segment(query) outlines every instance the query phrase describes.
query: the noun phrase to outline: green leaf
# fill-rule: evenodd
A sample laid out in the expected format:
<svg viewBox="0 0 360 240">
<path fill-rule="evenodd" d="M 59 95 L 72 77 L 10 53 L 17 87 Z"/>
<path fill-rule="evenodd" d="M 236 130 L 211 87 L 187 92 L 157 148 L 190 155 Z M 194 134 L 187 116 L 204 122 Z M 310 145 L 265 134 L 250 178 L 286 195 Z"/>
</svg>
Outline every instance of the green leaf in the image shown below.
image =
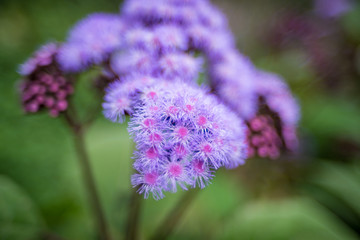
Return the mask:
<svg viewBox="0 0 360 240">
<path fill-rule="evenodd" d="M 6 177 L 4 176 L 0 176 L 0 239 L 5 240 L 26 240 L 37 239 L 41 231 L 44 227 L 43 223 L 36 208 L 29 197 L 27 195 L 18 185 Z"/>
<path fill-rule="evenodd" d="M 233 239 L 282 240 L 290 239 L 325 240 L 339 239 L 343 240 L 350 239 L 356 239 L 355 234 L 345 226 L 333 215 L 321 206 L 312 200 L 305 198 L 288 199 L 271 201 L 263 201 L 251 202 L 244 206 L 240 206 L 224 230 L 219 234 L 217 239 Z"/>
</svg>

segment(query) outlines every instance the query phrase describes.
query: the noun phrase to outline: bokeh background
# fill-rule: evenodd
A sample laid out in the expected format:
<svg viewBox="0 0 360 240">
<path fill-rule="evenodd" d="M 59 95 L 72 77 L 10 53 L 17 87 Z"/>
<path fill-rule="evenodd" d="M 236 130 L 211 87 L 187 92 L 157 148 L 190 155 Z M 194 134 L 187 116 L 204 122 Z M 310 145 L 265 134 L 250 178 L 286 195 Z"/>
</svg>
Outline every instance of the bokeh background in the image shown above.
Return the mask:
<svg viewBox="0 0 360 240">
<path fill-rule="evenodd" d="M 211 185 L 199 193 L 170 239 L 359 239 L 360 231 L 360 2 L 341 0 L 318 1 L 317 8 L 313 1 L 259 0 L 213 0 L 228 16 L 230 25 L 236 36 L 239 50 L 250 57 L 258 67 L 278 73 L 286 79 L 301 106 L 302 119 L 299 125 L 299 132 L 301 147 L 298 154 L 278 160 L 250 159 L 246 165 L 235 170 L 219 170 Z M 61 118 L 52 119 L 46 113 L 24 116 L 16 89 L 20 78 L 16 68 L 40 45 L 51 40 L 61 41 L 65 39 L 68 29 L 78 20 L 93 12 L 118 12 L 121 3 L 117 0 L 0 0 L 0 239 L 18 240 L 41 239 L 96 239 L 92 217 L 72 143 L 70 132 Z M 102 202 L 115 239 L 123 239 L 130 194 L 130 183 L 132 144 L 124 125 L 112 124 L 100 114 L 88 133 L 86 140 Z M 158 201 L 151 199 L 142 202 L 140 237 L 146 239 L 181 197 L 181 193 L 168 194 L 165 199 Z M 332 8 L 330 1 L 343 3 Z M 84 92 L 88 86 L 83 84 Z"/>
</svg>

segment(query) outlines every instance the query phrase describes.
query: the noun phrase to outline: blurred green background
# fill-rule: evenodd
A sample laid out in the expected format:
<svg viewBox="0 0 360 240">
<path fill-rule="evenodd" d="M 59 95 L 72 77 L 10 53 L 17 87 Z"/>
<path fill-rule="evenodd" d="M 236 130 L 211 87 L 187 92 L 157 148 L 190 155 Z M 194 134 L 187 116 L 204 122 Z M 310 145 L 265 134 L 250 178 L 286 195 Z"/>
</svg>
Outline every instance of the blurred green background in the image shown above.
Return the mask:
<svg viewBox="0 0 360 240">
<path fill-rule="evenodd" d="M 301 147 L 299 154 L 276 161 L 271 160 L 251 159 L 246 165 L 235 170 L 219 170 L 212 184 L 199 194 L 172 235 L 170 239 L 358 239 L 360 231 L 360 5 L 355 2 L 351 10 L 340 18 L 328 20 L 316 16 L 312 8 L 312 1 L 216 0 L 216 4 L 228 15 L 230 25 L 236 36 L 240 50 L 249 56 L 261 68 L 278 73 L 285 77 L 301 105 L 302 119 L 299 128 Z M 96 239 L 94 226 L 73 147 L 70 132 L 61 118 L 52 119 L 46 113 L 27 116 L 23 114 L 16 88 L 19 78 L 17 67 L 40 45 L 50 40 L 64 41 L 69 28 L 78 20 L 93 12 L 118 12 L 120 2 L 116 0 L 0 0 L 0 236 L 0 240 L 57 239 Z M 87 135 L 86 140 L 102 202 L 115 239 L 123 239 L 127 206 L 129 199 L 132 145 L 125 126 L 111 123 L 100 114 Z M 151 199 L 144 201 L 141 215 L 140 236 L 146 239 L 181 197 L 181 193 L 167 195 L 165 199 L 158 201 Z M 304 26 L 315 26 L 309 36 L 303 37 L 316 44 L 304 44 L 296 34 L 307 34 Z M 305 23 L 283 28 L 288 18 L 299 19 Z M 320 62 L 313 48 L 323 51 Z"/>
</svg>

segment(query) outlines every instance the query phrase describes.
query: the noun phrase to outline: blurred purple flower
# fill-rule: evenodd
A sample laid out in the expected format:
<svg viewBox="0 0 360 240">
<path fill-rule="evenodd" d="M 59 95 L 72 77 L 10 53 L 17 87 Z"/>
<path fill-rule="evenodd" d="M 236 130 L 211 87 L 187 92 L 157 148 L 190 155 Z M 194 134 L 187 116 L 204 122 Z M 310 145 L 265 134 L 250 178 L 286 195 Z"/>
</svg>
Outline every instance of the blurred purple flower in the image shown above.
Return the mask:
<svg viewBox="0 0 360 240">
<path fill-rule="evenodd" d="M 107 60 L 109 54 L 123 46 L 123 35 L 125 31 L 125 25 L 119 15 L 114 14 L 97 13 L 91 14 L 76 24 L 70 32 L 67 40 L 59 50 L 58 60 L 63 71 L 76 72 L 84 70 L 93 64 L 99 64 Z"/>
<path fill-rule="evenodd" d="M 256 155 L 260 157 L 268 157 L 275 159 L 279 157 L 282 152 L 287 151 L 295 151 L 298 146 L 298 142 L 296 134 L 296 130 L 300 115 L 299 107 L 285 82 L 277 75 L 270 73 L 259 71 L 258 70 L 256 80 L 256 91 L 258 100 L 258 108 L 256 116 L 247 121 L 248 129 L 248 136 L 247 140 L 248 144 L 248 154 L 250 158 Z"/>
<path fill-rule="evenodd" d="M 43 46 L 29 59 L 22 65 L 20 67 L 20 73 L 23 77 L 23 80 L 21 84 L 21 95 L 23 108 L 26 113 L 34 113 L 46 108 L 51 116 L 55 117 L 67 109 L 68 104 L 67 99 L 73 92 L 73 87 L 71 82 L 61 72 L 55 59 L 58 49 L 57 45 L 54 43 L 50 43 Z"/>
<path fill-rule="evenodd" d="M 354 3 L 350 0 L 315 0 L 314 7 L 314 11 L 320 16 L 326 18 L 336 18 L 341 16 L 347 13 L 352 8 L 353 4 Z"/>
</svg>

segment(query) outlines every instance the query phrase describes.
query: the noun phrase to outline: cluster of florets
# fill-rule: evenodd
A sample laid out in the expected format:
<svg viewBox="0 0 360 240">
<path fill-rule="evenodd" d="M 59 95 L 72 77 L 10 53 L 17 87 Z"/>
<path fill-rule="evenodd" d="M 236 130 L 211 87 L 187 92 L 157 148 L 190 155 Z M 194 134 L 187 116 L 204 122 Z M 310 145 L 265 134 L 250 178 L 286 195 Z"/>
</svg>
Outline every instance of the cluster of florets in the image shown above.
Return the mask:
<svg viewBox="0 0 360 240">
<path fill-rule="evenodd" d="M 66 72 L 78 72 L 86 70 L 89 67 L 93 65 L 99 65 L 106 61 L 114 51 L 120 49 L 123 45 L 123 40 L 122 36 L 125 30 L 125 26 L 122 21 L 119 15 L 115 14 L 96 13 L 88 16 L 88 17 L 76 24 L 70 32 L 66 42 L 59 48 L 58 61 L 62 70 Z"/>
<path fill-rule="evenodd" d="M 55 117 L 67 109 L 68 104 L 67 97 L 73 93 L 72 83 L 62 74 L 55 60 L 58 48 L 55 43 L 50 43 L 40 48 L 34 55 L 34 56 L 24 63 L 21 67 L 19 72 L 20 72 L 24 79 L 21 85 L 22 102 L 25 112 L 30 113 L 34 113 L 44 109 L 48 109 L 51 116 Z"/>
<path fill-rule="evenodd" d="M 134 187 L 139 186 L 139 192 L 144 194 L 146 199 L 151 192 L 156 200 L 163 197 L 163 191 L 177 192 L 177 185 L 186 191 L 189 186 L 203 188 L 209 183 L 215 170 L 221 167 L 233 168 L 243 163 L 246 156 L 244 146 L 245 136 L 242 121 L 224 106 L 213 96 L 205 93 L 204 89 L 192 87 L 184 83 L 172 83 L 164 82 L 143 90 L 135 107 L 135 112 L 129 123 L 129 130 L 137 146 L 134 167 L 139 173 L 132 176 L 132 183 Z"/>
<path fill-rule="evenodd" d="M 294 128 L 296 121 L 297 106 L 294 101 L 282 102 L 292 98 L 288 88 L 279 80 L 273 81 L 269 75 L 259 73 L 249 59 L 240 54 L 236 49 L 235 41 L 229 28 L 225 16 L 207 0 L 127 0 L 122 11 L 122 15 L 104 14 L 93 14 L 82 20 L 71 30 L 67 40 L 59 49 L 41 51 L 35 59 L 24 65 L 22 72 L 31 80 L 31 84 L 23 86 L 25 110 L 33 112 L 43 106 L 49 106 L 53 115 L 66 109 L 66 101 L 57 99 L 65 99 L 72 89 L 67 80 L 62 77 L 62 72 L 82 72 L 95 65 L 101 66 L 102 72 L 99 81 L 105 79 L 100 85 L 109 84 L 105 94 L 103 106 L 105 117 L 115 122 L 122 122 L 126 115 L 130 115 L 130 131 L 137 145 L 134 168 L 139 172 L 132 176 L 132 185 L 139 186 L 139 191 L 147 197 L 151 192 L 156 199 L 163 198 L 163 191 L 176 191 L 178 185 L 183 189 L 198 186 L 202 188 L 207 185 L 213 176 L 214 171 L 220 167 L 233 168 L 243 163 L 246 157 L 245 128 L 240 118 L 247 120 L 249 134 L 247 140 L 250 144 L 249 153 L 264 157 L 277 157 L 283 143 L 290 148 L 284 139 L 296 139 Z M 197 85 L 200 76 L 205 78 L 204 82 L 209 84 L 211 95 Z M 51 104 L 45 99 L 56 96 L 56 101 Z M 263 114 L 263 104 L 269 111 Z M 271 116 L 278 116 L 276 122 Z M 253 140 L 261 136 L 261 141 Z M 255 122 L 262 122 L 258 127 Z M 59 68 L 54 60 L 59 62 Z M 201 75 L 204 70 L 208 71 Z"/>
<path fill-rule="evenodd" d="M 126 92 L 120 88 L 127 88 L 128 82 L 143 76 L 150 78 L 186 81 L 190 83 L 196 83 L 201 72 L 205 69 L 206 62 L 208 71 L 205 77 L 209 77 L 209 82 L 214 92 L 228 105 L 242 117 L 254 115 L 256 111 L 253 78 L 254 67 L 250 61 L 239 53 L 236 49 L 232 34 L 228 29 L 227 21 L 223 14 L 206 0 L 187 1 L 161 0 L 148 2 L 140 0 L 128 0 L 123 9 L 123 19 L 129 26 L 124 36 L 125 51 L 119 51 L 112 56 L 110 62 L 110 67 L 115 77 L 119 78 L 118 83 L 110 86 L 105 101 L 105 115 L 112 120 L 124 119 L 123 115 L 130 112 L 134 94 Z M 119 100 L 128 104 L 118 104 Z M 113 113 L 121 114 L 115 117 Z"/>
<path fill-rule="evenodd" d="M 247 137 L 248 143 L 248 151 L 249 157 L 255 156 L 264 157 L 269 157 L 273 159 L 278 158 L 283 151 L 296 151 L 298 143 L 296 133 L 297 123 L 299 119 L 299 107 L 284 81 L 277 75 L 265 72 L 258 71 L 256 75 L 256 92 L 258 99 L 258 108 L 256 116 L 255 116 L 247 121 L 248 129 Z"/>
</svg>

